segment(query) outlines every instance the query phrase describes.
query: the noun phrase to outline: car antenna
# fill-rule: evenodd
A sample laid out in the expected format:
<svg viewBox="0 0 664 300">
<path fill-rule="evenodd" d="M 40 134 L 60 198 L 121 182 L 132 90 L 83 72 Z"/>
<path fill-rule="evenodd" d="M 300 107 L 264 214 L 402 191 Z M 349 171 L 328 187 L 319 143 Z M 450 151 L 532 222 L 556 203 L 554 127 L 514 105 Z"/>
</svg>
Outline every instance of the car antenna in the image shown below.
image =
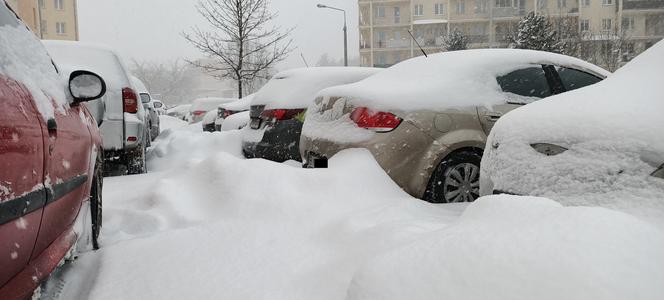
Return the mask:
<svg viewBox="0 0 664 300">
<path fill-rule="evenodd" d="M 410 35 L 413 40 L 417 45 L 423 54 L 424 56 L 428 58 L 428 56 L 424 49 L 423 49 L 410 30 L 407 30 L 407 31 Z"/>
<path fill-rule="evenodd" d="M 309 66 L 302 52 L 301 54 L 300 54 L 303 61 L 306 67 L 308 68 Z"/>
</svg>

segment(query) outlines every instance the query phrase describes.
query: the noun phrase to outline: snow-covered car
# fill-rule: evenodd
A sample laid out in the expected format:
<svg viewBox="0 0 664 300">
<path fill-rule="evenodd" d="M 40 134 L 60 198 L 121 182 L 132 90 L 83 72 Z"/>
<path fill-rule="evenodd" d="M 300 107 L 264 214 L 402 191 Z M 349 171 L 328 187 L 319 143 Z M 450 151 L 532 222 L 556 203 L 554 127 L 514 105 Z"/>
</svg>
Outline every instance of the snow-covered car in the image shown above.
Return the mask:
<svg viewBox="0 0 664 300">
<path fill-rule="evenodd" d="M 449 52 L 411 59 L 398 64 L 381 73 L 354 84 L 334 87 L 321 91 L 307 114 L 300 143 L 301 154 L 307 167 L 326 167 L 328 159 L 343 149 L 364 148 L 369 150 L 383 168 L 397 184 L 412 196 L 432 202 L 465 202 L 475 200 L 479 195 L 479 169 L 487 135 L 496 121 L 509 111 L 546 97 L 599 82 L 610 73 L 601 68 L 573 57 L 539 51 L 508 49 L 483 49 Z"/>
<path fill-rule="evenodd" d="M 251 104 L 255 94 L 250 95 L 242 98 L 232 102 L 226 103 L 219 105 L 217 112 L 217 116 L 215 120 L 215 131 L 222 131 L 222 124 L 225 120 L 225 119 L 234 114 L 242 112 L 249 111 Z"/>
<path fill-rule="evenodd" d="M 149 143 L 149 130 L 147 126 L 146 113 L 138 95 L 137 88 L 130 78 L 128 70 L 121 57 L 112 49 L 98 45 L 69 41 L 43 41 L 56 65 L 64 70 L 88 69 L 98 74 L 107 82 L 107 92 L 101 100 L 104 108 L 103 120 L 97 120 L 101 123 L 100 128 L 103 140 L 106 170 L 110 170 L 117 166 L 124 166 L 130 174 L 144 173 L 146 169 L 145 156 L 147 144 Z"/>
<path fill-rule="evenodd" d="M 203 131 L 212 132 L 216 131 L 215 126 L 215 121 L 217 118 L 217 111 L 213 110 L 209 110 L 204 116 L 201 122 L 202 123 Z"/>
<path fill-rule="evenodd" d="M 235 113 L 225 118 L 223 122 L 219 131 L 226 131 L 242 129 L 249 124 L 250 116 L 249 110 Z"/>
<path fill-rule="evenodd" d="M 148 122 L 147 126 L 149 135 L 148 146 L 150 145 L 150 142 L 156 139 L 160 132 L 160 123 L 159 114 L 154 104 L 151 94 L 148 90 L 144 83 L 138 78 L 134 76 L 131 76 L 131 79 L 139 94 L 141 101 L 146 113 L 146 119 Z"/>
<path fill-rule="evenodd" d="M 171 108 L 166 110 L 166 114 L 169 116 L 177 118 L 183 120 L 185 120 L 186 116 L 191 108 L 191 104 L 184 104 L 180 105 L 177 105 Z"/>
<path fill-rule="evenodd" d="M 40 298 L 33 292 L 61 264 L 82 252 L 98 248 L 97 240 L 102 224 L 102 207 L 103 159 L 102 138 L 93 116 L 83 103 L 100 98 L 106 91 L 104 80 L 97 75 L 88 71 L 73 69 L 64 73 L 56 68 L 41 42 L 3 1 L 0 7 L 0 300 Z M 67 75 L 67 81 L 62 80 L 61 75 Z"/>
<path fill-rule="evenodd" d="M 200 98 L 193 101 L 188 114 L 186 118 L 186 121 L 193 123 L 201 122 L 206 114 L 211 111 L 216 111 L 217 107 L 221 104 L 231 102 L 238 99 L 232 98 L 226 98 L 208 97 L 206 98 Z"/>
<path fill-rule="evenodd" d="M 252 101 L 250 111 L 250 126 L 246 128 L 243 138 L 243 153 L 248 158 L 262 158 L 279 162 L 290 160 L 302 161 L 299 151 L 299 144 L 302 125 L 307 108 L 314 100 L 317 93 L 324 88 L 356 82 L 380 72 L 383 69 L 352 67 L 317 67 L 309 68 L 294 69 L 278 73 L 262 88 L 257 92 Z"/>
<path fill-rule="evenodd" d="M 489 137 L 481 168 L 481 194 L 507 193 L 525 195 L 545 196 L 563 202 L 569 201 L 579 204 L 603 204 L 611 206 L 621 206 L 660 207 L 659 218 L 664 219 L 662 212 L 664 189 L 664 92 L 662 73 L 664 67 L 664 42 L 659 42 L 626 65 L 601 83 L 551 98 L 514 111 L 498 122 Z"/>
</svg>

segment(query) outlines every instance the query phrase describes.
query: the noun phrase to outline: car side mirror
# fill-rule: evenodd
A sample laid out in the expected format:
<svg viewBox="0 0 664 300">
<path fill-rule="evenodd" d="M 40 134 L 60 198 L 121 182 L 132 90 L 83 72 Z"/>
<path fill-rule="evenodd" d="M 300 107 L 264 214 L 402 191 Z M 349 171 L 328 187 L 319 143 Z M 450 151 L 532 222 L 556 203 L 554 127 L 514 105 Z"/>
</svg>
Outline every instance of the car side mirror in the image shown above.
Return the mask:
<svg viewBox="0 0 664 300">
<path fill-rule="evenodd" d="M 155 102 L 154 105 L 154 107 L 158 109 L 161 108 L 162 108 L 163 104 L 158 102 Z"/>
<path fill-rule="evenodd" d="M 74 99 L 74 103 L 85 102 L 101 98 L 106 92 L 106 85 L 103 79 L 97 74 L 87 71 L 78 70 L 71 73 L 69 81 L 69 90 Z"/>
</svg>

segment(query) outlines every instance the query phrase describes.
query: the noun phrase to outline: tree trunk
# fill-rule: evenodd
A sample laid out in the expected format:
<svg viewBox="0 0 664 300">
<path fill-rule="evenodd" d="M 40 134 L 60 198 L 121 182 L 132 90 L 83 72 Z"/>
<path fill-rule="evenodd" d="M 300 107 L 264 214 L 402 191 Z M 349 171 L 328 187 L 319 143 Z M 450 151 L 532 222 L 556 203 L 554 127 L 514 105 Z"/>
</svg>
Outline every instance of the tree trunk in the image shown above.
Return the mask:
<svg viewBox="0 0 664 300">
<path fill-rule="evenodd" d="M 239 79 L 238 82 L 238 98 L 243 98 L 243 84 L 241 79 Z"/>
</svg>

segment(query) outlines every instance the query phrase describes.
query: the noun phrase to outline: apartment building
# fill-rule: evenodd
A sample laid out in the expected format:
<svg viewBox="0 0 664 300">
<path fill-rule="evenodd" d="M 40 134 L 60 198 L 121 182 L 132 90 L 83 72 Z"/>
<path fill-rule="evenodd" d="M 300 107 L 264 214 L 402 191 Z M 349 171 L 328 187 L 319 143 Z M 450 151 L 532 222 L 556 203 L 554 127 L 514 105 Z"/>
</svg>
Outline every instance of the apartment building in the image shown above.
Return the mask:
<svg viewBox="0 0 664 300">
<path fill-rule="evenodd" d="M 58 40 L 79 40 L 78 23 L 77 0 L 8 0 L 8 4 L 13 8 L 22 19 L 41 39 Z"/>
<path fill-rule="evenodd" d="M 362 66 L 387 67 L 411 57 L 422 55 L 417 43 L 428 53 L 442 52 L 442 37 L 455 30 L 461 31 L 468 39 L 468 48 L 508 47 L 507 36 L 517 22 L 530 11 L 542 13 L 556 20 L 567 20 L 566 24 L 573 24 L 573 30 L 578 30 L 582 38 L 590 41 L 600 39 L 614 39 L 619 35 L 629 40 L 628 46 L 634 53 L 639 53 L 664 37 L 664 1 L 660 0 L 358 0 L 359 6 L 360 55 Z"/>
</svg>

